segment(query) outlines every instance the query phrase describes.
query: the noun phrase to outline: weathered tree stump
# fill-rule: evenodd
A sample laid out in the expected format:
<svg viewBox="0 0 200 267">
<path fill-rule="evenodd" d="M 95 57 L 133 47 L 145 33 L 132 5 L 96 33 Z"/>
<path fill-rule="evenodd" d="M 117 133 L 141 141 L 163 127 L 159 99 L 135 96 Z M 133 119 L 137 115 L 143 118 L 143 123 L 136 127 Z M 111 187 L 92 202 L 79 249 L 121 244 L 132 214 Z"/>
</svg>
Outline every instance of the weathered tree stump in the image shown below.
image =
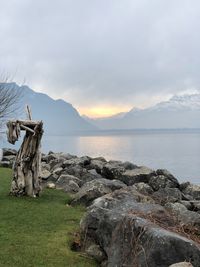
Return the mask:
<svg viewBox="0 0 200 267">
<path fill-rule="evenodd" d="M 16 196 L 20 196 L 25 195 L 34 197 L 39 195 L 40 190 L 41 192 L 40 179 L 39 175 L 40 173 L 41 153 L 40 150 L 41 140 L 43 133 L 43 121 L 32 121 L 30 115 L 30 120 L 21 120 L 9 121 L 7 124 L 8 129 L 7 136 L 8 140 L 11 144 L 15 144 L 15 142 L 19 139 L 21 130 L 25 131 L 25 135 L 21 146 L 17 154 L 15 162 L 13 168 L 14 172 L 13 173 L 13 177 L 10 194 Z"/>
</svg>

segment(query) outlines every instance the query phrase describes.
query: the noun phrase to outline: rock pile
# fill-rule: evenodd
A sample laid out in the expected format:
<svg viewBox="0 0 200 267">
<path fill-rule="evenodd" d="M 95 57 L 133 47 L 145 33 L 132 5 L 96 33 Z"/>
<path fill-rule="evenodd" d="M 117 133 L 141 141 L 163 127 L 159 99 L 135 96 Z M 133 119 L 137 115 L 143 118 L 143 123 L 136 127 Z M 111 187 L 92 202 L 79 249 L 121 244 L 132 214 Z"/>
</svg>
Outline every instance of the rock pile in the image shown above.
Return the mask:
<svg viewBox="0 0 200 267">
<path fill-rule="evenodd" d="M 115 267 L 129 266 L 152 267 L 167 267 L 173 264 L 173 266 L 189 266 L 200 267 L 200 186 L 191 184 L 190 182 L 180 184 L 176 178 L 166 170 L 154 170 L 141 166 L 137 166 L 129 162 L 113 161 L 107 161 L 103 158 L 78 157 L 68 154 L 48 152 L 50 153 L 42 156 L 42 166 L 41 179 L 47 187 L 61 189 L 73 195 L 72 205 L 83 204 L 87 207 L 87 212 L 81 222 L 81 240 L 83 249 L 91 256 L 93 256 L 102 266 Z M 3 160 L 0 164 L 2 166 L 11 166 L 14 159 L 14 151 L 8 150 L 4 150 Z"/>
<path fill-rule="evenodd" d="M 12 149 L 5 149 L 5 148 L 2 150 L 3 154 L 3 158 L 2 156 L 0 163 L 0 167 L 11 168 L 12 168 L 17 152 L 16 150 Z"/>
</svg>

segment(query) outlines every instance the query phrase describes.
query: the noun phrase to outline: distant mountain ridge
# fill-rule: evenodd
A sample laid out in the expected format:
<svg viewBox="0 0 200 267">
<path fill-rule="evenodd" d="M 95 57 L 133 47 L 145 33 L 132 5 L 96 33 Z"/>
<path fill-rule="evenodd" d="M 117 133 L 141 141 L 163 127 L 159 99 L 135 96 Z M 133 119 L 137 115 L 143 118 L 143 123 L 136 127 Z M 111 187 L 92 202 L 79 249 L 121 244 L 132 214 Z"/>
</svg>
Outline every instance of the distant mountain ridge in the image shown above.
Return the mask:
<svg viewBox="0 0 200 267">
<path fill-rule="evenodd" d="M 67 134 L 72 133 L 72 134 L 78 132 L 96 130 L 97 127 L 88 122 L 83 118 L 79 114 L 77 110 L 70 104 L 61 99 L 55 100 L 50 97 L 46 94 L 36 92 L 27 86 L 25 85 L 19 86 L 15 83 L 8 83 L 4 85 L 15 90 L 20 90 L 22 95 L 20 106 L 21 106 L 22 118 L 24 115 L 25 106 L 28 105 L 31 107 L 33 120 L 41 120 L 44 122 L 44 126 L 45 134 L 50 135 L 63 135 Z"/>
<path fill-rule="evenodd" d="M 179 96 L 177 95 L 173 96 L 170 100 L 161 102 L 151 107 L 144 109 L 133 108 L 133 109 L 126 113 L 123 113 L 122 116 L 118 116 L 118 115 L 106 118 L 91 119 L 87 118 L 87 121 L 92 123 L 101 129 L 153 129 L 186 128 L 200 128 L 200 94 L 194 94 L 190 95 L 183 95 Z"/>
</svg>

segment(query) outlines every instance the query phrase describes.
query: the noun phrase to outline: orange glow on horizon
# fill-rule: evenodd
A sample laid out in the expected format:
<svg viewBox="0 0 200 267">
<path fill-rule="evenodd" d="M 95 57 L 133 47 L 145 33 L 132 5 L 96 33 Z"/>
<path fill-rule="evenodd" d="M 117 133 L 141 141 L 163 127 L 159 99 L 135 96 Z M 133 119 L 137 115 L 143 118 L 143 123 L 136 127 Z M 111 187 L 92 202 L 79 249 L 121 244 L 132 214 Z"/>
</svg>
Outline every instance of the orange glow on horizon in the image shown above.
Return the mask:
<svg viewBox="0 0 200 267">
<path fill-rule="evenodd" d="M 122 112 L 126 112 L 130 110 L 132 108 L 130 107 L 123 107 L 125 108 L 106 106 L 97 106 L 97 107 L 79 108 L 78 109 L 81 115 L 85 115 L 91 118 L 99 118 L 108 117 Z"/>
</svg>

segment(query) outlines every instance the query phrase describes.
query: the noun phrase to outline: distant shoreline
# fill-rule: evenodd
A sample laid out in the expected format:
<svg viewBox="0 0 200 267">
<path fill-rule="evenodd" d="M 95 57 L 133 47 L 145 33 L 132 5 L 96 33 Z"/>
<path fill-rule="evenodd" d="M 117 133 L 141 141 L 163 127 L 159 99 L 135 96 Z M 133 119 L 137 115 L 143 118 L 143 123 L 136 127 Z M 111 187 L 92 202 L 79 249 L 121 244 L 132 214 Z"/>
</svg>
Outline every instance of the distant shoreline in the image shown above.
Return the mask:
<svg viewBox="0 0 200 267">
<path fill-rule="evenodd" d="M 62 134 L 46 134 L 44 131 L 44 136 L 91 136 L 95 135 L 96 136 L 115 135 L 123 135 L 142 134 L 167 134 L 165 133 L 171 134 L 175 134 L 186 133 L 191 134 L 196 133 L 200 133 L 200 128 L 187 128 L 167 129 L 144 129 L 140 128 L 142 129 L 117 129 L 105 130 L 85 131 L 77 131 L 69 132 Z"/>
</svg>

